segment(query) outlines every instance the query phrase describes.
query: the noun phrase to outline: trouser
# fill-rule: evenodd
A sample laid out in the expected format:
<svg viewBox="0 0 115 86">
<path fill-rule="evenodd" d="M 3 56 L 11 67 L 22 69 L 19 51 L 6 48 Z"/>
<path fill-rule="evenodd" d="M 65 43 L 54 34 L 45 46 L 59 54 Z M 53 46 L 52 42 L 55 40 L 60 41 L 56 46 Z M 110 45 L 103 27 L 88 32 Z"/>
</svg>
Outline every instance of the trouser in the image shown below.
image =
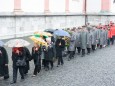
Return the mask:
<svg viewBox="0 0 115 86">
<path fill-rule="evenodd" d="M 110 38 L 108 38 L 107 43 L 107 45 L 110 45 Z"/>
<path fill-rule="evenodd" d="M 87 48 L 87 53 L 90 53 L 91 48 Z"/>
<path fill-rule="evenodd" d="M 62 66 L 64 64 L 62 56 L 58 56 L 58 64 L 59 66 L 61 62 Z"/>
<path fill-rule="evenodd" d="M 95 51 L 95 49 L 96 45 L 92 45 L 92 50 Z"/>
<path fill-rule="evenodd" d="M 18 66 L 14 66 L 13 69 L 13 81 L 16 82 L 17 80 L 17 76 L 18 70 L 19 68 L 20 75 L 21 75 L 21 79 L 24 79 L 24 67 L 19 66 L 19 67 Z"/>
<path fill-rule="evenodd" d="M 78 53 L 79 55 L 81 51 L 81 47 L 77 47 Z"/>
<path fill-rule="evenodd" d="M 82 56 L 86 55 L 85 54 L 85 49 L 82 49 Z"/>
<path fill-rule="evenodd" d="M 46 68 L 50 69 L 49 68 L 49 63 L 51 66 L 52 69 L 53 67 L 53 61 L 47 60 L 46 61 Z"/>
<path fill-rule="evenodd" d="M 32 74 L 37 75 L 37 73 L 39 73 L 41 69 L 41 65 L 35 65 L 34 72 L 34 73 Z"/>
<path fill-rule="evenodd" d="M 70 51 L 69 54 L 69 55 L 70 60 L 73 56 L 74 58 L 74 51 Z"/>
<path fill-rule="evenodd" d="M 115 36 L 112 36 L 111 40 L 112 46 L 114 44 Z"/>
<path fill-rule="evenodd" d="M 42 66 L 45 67 L 45 59 L 42 59 Z"/>
<path fill-rule="evenodd" d="M 100 45 L 100 49 L 102 49 L 103 45 Z"/>
<path fill-rule="evenodd" d="M 2 65 L 0 65 L 0 75 L 5 77 L 4 78 L 4 79 L 8 79 L 9 77 L 9 71 L 8 66 Z"/>
</svg>

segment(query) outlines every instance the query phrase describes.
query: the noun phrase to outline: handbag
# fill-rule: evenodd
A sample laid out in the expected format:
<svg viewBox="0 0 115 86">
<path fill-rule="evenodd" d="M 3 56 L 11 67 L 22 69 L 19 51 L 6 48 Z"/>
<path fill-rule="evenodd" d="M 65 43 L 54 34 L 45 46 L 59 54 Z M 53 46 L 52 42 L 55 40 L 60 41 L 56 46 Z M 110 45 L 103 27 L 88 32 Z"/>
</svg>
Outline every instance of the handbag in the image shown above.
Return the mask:
<svg viewBox="0 0 115 86">
<path fill-rule="evenodd" d="M 26 66 L 26 63 L 25 58 L 22 60 L 17 60 L 16 65 L 17 66 Z"/>
</svg>

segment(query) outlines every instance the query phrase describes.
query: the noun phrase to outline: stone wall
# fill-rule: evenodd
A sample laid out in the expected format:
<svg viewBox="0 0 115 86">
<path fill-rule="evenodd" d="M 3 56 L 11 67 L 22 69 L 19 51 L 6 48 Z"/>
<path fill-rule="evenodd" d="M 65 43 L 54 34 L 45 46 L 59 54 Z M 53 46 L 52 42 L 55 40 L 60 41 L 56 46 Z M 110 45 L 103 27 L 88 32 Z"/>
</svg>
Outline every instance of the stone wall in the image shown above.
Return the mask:
<svg viewBox="0 0 115 86">
<path fill-rule="evenodd" d="M 26 36 L 33 34 L 33 32 L 41 30 L 42 32 L 45 29 L 54 29 L 69 28 L 77 26 L 81 26 L 85 24 L 85 16 L 82 14 L 62 14 L 64 13 L 60 14 L 38 14 L 26 13 L 28 14 L 24 13 L 26 14 L 16 15 L 12 14 L 8 14 L 2 15 L 1 13 L 0 18 L 0 39 L 3 39 L 12 38 Z M 106 24 L 111 20 L 115 22 L 115 16 L 113 15 L 105 15 L 99 14 L 101 15 L 94 14 L 96 15 L 92 14 L 88 14 L 87 17 L 87 22 L 91 22 L 89 23 L 96 25 L 100 23 L 105 24 Z"/>
</svg>

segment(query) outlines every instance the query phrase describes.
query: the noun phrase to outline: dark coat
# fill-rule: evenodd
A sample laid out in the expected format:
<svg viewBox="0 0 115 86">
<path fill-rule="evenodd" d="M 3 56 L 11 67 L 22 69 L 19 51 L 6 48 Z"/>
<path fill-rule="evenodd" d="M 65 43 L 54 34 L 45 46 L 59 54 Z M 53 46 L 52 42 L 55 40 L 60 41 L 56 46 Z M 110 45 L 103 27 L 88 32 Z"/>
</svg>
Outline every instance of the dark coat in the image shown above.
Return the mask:
<svg viewBox="0 0 115 86">
<path fill-rule="evenodd" d="M 0 75 L 5 77 L 4 78 L 4 79 L 9 77 L 9 71 L 8 66 L 5 66 L 5 64 L 8 64 L 8 55 L 5 48 L 0 46 Z"/>
<path fill-rule="evenodd" d="M 53 45 L 49 45 L 51 46 L 48 46 L 48 48 L 44 50 L 44 56 L 45 60 L 52 61 L 53 61 L 54 55 L 54 50 Z"/>
<path fill-rule="evenodd" d="M 12 52 L 12 56 L 13 66 L 14 68 L 16 66 L 16 62 L 19 60 L 25 60 L 25 56 L 23 51 L 18 54 L 14 52 Z"/>
<path fill-rule="evenodd" d="M 57 39 L 55 44 L 56 52 L 56 57 L 58 57 L 62 56 L 62 51 L 64 50 L 65 46 L 65 41 L 61 39 Z M 58 44 L 62 43 L 61 44 L 61 45 Z"/>
<path fill-rule="evenodd" d="M 40 54 L 41 56 L 41 48 L 40 48 L 36 51 L 34 51 L 34 48 L 36 47 L 32 47 L 32 58 L 34 61 L 35 66 L 36 65 L 40 65 L 41 63 L 40 59 L 41 60 Z"/>
<path fill-rule="evenodd" d="M 29 62 L 31 59 L 31 55 L 29 50 L 27 49 L 29 48 L 24 47 L 25 56 L 26 64 L 26 70 L 29 70 L 30 68 Z"/>
<path fill-rule="evenodd" d="M 4 47 L 0 47 L 0 65 L 8 64 L 8 55 L 6 49 Z"/>
</svg>

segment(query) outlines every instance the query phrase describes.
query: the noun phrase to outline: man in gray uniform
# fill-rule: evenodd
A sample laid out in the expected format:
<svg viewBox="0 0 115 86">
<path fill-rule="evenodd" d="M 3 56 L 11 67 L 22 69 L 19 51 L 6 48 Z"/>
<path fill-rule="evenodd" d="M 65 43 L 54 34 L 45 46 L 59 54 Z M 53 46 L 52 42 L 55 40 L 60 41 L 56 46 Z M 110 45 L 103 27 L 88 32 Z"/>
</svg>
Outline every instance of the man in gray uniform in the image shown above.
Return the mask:
<svg viewBox="0 0 115 86">
<path fill-rule="evenodd" d="M 87 33 L 86 28 L 87 27 L 83 26 L 80 36 L 81 46 L 82 51 L 82 55 L 80 56 L 84 57 L 85 56 L 85 52 L 87 45 Z"/>
</svg>

